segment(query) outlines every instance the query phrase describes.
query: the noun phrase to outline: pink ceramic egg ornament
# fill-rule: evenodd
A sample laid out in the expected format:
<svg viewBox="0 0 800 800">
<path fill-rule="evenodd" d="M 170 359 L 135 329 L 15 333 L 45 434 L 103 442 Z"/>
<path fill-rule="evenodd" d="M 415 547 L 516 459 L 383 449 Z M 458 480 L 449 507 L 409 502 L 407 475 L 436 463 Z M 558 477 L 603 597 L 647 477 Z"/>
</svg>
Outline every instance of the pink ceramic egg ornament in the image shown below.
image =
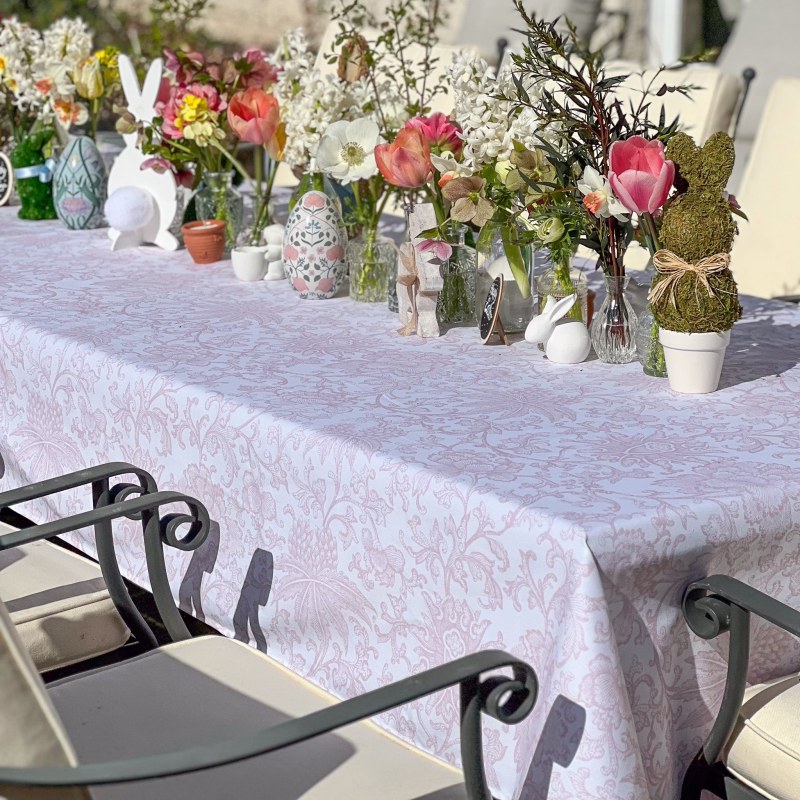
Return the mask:
<svg viewBox="0 0 800 800">
<path fill-rule="evenodd" d="M 283 255 L 284 268 L 293 288 L 305 299 L 329 299 L 337 294 L 345 275 L 345 260 L 346 232 L 337 208 L 332 200 L 320 191 L 309 191 L 301 197 L 289 216 L 284 234 Z"/>
</svg>

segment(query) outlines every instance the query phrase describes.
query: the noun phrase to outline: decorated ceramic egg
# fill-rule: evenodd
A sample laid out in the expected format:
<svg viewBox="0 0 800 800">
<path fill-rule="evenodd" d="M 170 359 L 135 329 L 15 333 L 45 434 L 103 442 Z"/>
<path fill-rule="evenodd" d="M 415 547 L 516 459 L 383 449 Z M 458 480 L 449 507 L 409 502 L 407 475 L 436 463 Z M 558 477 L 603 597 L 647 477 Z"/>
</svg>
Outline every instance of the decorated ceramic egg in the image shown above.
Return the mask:
<svg viewBox="0 0 800 800">
<path fill-rule="evenodd" d="M 340 214 L 334 202 L 320 191 L 309 191 L 300 198 L 289 216 L 283 238 L 283 262 L 288 279 L 301 298 L 326 299 L 333 297 L 339 289 L 344 278 L 346 269 L 345 263 L 346 233 Z"/>
<path fill-rule="evenodd" d="M 107 192 L 107 173 L 101 156 L 93 140 L 87 136 L 78 136 L 71 140 L 61 156 L 53 176 L 53 195 L 55 208 L 59 219 L 70 229 L 84 229 L 100 227 L 104 224 L 103 208 Z"/>
</svg>

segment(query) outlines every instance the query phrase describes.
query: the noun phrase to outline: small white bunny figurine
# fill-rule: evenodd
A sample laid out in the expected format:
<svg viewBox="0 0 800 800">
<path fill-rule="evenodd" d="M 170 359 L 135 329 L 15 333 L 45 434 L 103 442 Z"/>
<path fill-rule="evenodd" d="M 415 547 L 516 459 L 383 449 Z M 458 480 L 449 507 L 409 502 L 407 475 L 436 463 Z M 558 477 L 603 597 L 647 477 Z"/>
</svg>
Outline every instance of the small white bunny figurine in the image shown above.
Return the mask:
<svg viewBox="0 0 800 800">
<path fill-rule="evenodd" d="M 264 279 L 268 281 L 276 280 L 280 280 L 285 278 L 283 263 L 283 248 L 284 226 L 279 224 L 273 224 L 266 227 L 262 235 L 264 243 L 268 247 L 265 257 L 268 263 L 268 271 Z"/>
<path fill-rule="evenodd" d="M 544 343 L 546 357 L 554 363 L 575 364 L 584 361 L 590 352 L 591 344 L 588 330 L 581 320 L 563 319 L 577 300 L 577 295 L 573 294 L 557 301 L 550 295 L 541 314 L 533 318 L 526 328 L 524 340 L 534 343 Z"/>
<path fill-rule="evenodd" d="M 109 197 L 106 204 L 105 213 L 111 228 L 109 232 L 113 250 L 153 243 L 166 250 L 176 250 L 179 242 L 169 230 L 177 212 L 177 188 L 175 178 L 171 171 L 159 173 L 152 169 L 141 170 L 141 166 L 147 157 L 137 146 L 137 133 L 124 134 L 125 148 L 114 163 L 109 176 L 108 185 Z M 132 61 L 126 55 L 120 55 L 118 61 L 121 82 L 129 111 L 138 122 L 150 123 L 156 114 L 155 106 L 161 84 L 162 62 L 159 58 L 151 63 L 141 90 Z"/>
</svg>

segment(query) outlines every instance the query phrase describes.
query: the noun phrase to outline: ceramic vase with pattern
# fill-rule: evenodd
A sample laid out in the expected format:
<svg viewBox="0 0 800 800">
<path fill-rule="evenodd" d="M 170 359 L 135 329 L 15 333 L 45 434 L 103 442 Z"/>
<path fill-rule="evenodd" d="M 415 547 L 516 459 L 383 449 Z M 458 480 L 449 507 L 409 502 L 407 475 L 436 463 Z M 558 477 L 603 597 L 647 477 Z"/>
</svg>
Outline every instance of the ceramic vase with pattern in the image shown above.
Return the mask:
<svg viewBox="0 0 800 800">
<path fill-rule="evenodd" d="M 104 226 L 103 208 L 107 193 L 107 173 L 102 157 L 93 140 L 87 136 L 79 136 L 72 139 L 65 149 L 58 163 L 53 176 L 53 195 L 55 208 L 59 219 L 70 229 L 89 229 Z"/>
<path fill-rule="evenodd" d="M 347 241 L 346 232 L 336 204 L 321 191 L 313 190 L 303 195 L 297 202 L 288 219 L 284 236 L 283 253 L 284 267 L 290 282 L 301 298 L 326 299 L 333 297 L 341 286 L 345 273 L 345 253 Z"/>
</svg>

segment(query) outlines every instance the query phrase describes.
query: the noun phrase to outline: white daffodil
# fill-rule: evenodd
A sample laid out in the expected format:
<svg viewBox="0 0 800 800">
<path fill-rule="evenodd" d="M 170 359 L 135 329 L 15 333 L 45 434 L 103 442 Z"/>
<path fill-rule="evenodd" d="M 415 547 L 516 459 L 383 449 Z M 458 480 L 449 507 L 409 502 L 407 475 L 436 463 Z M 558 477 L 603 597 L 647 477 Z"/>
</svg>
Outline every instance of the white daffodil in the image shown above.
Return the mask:
<svg viewBox="0 0 800 800">
<path fill-rule="evenodd" d="M 320 140 L 316 156 L 317 165 L 320 170 L 343 184 L 369 178 L 377 174 L 378 170 L 374 153 L 376 145 L 382 143 L 377 123 L 370 118 L 362 117 L 351 122 L 345 121 L 335 122 L 328 127 Z"/>
<path fill-rule="evenodd" d="M 454 176 L 467 177 L 471 177 L 474 173 L 461 162 L 457 161 L 455 155 L 449 151 L 443 151 L 441 155 L 431 154 L 431 162 L 434 167 L 441 175 L 450 174 Z"/>
<path fill-rule="evenodd" d="M 613 194 L 608 180 L 592 167 L 588 165 L 584 169 L 582 178 L 578 181 L 577 186 L 584 196 L 583 205 L 598 218 L 608 218 L 612 216 L 621 222 L 628 221 L 628 212 L 622 204 Z"/>
</svg>

